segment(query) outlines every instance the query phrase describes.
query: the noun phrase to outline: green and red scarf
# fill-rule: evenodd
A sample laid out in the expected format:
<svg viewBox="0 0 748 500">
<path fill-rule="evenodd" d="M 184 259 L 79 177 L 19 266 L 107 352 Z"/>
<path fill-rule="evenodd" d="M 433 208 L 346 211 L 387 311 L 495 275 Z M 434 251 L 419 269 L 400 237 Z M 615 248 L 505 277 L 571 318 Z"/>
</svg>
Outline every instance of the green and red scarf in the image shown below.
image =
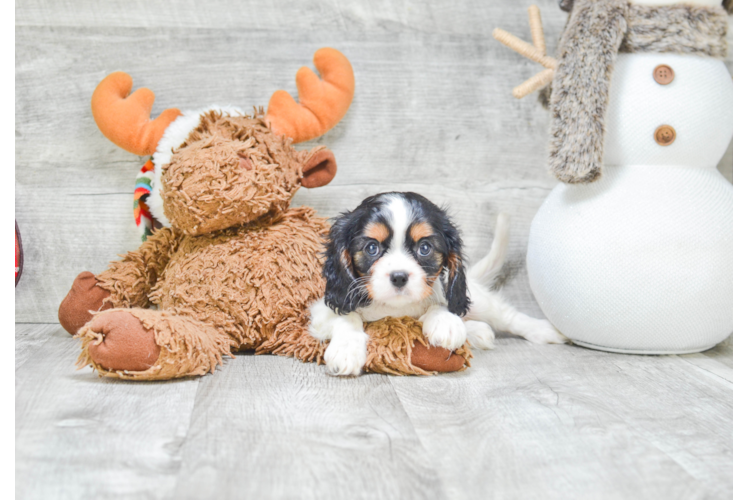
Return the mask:
<svg viewBox="0 0 748 500">
<path fill-rule="evenodd" d="M 154 227 L 154 223 L 152 215 L 145 200 L 152 194 L 152 185 L 154 174 L 154 169 L 153 158 L 150 158 L 140 170 L 137 176 L 134 194 L 134 215 L 135 221 L 140 232 L 142 241 L 144 241 L 153 233 Z"/>
</svg>

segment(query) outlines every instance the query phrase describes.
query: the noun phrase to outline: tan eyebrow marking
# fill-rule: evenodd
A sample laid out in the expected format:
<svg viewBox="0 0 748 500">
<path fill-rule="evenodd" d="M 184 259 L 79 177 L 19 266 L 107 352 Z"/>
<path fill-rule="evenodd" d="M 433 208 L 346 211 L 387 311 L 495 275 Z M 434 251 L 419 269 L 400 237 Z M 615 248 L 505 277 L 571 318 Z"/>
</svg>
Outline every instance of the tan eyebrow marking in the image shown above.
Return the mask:
<svg viewBox="0 0 748 500">
<path fill-rule="evenodd" d="M 386 240 L 389 236 L 389 230 L 385 224 L 377 222 L 377 223 L 368 224 L 364 231 L 364 235 L 370 238 L 372 238 L 380 242 L 380 243 Z"/>
<path fill-rule="evenodd" d="M 430 236 L 434 234 L 433 229 L 429 223 L 425 222 L 419 222 L 412 225 L 410 229 L 410 234 L 413 240 L 416 242 L 423 238 Z"/>
</svg>

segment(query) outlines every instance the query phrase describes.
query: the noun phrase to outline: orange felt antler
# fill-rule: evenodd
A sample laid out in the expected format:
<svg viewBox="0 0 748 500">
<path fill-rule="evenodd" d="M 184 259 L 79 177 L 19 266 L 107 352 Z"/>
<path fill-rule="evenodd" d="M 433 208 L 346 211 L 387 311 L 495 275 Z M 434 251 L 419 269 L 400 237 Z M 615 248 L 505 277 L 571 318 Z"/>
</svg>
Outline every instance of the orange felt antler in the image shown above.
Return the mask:
<svg viewBox="0 0 748 500">
<path fill-rule="evenodd" d="M 280 90 L 275 92 L 270 99 L 266 116 L 273 131 L 277 134 L 292 138 L 294 143 L 304 142 L 324 134 L 337 124 L 346 113 L 353 99 L 355 81 L 352 66 L 343 54 L 333 48 L 322 48 L 315 53 L 313 61 L 321 76 L 320 80 L 310 68 L 303 67 L 295 74 L 299 97 L 299 104 L 285 91 Z"/>
<path fill-rule="evenodd" d="M 154 93 L 146 88 L 141 88 L 131 94 L 132 78 L 124 72 L 115 72 L 104 78 L 95 89 L 90 102 L 94 119 L 103 135 L 119 147 L 138 155 L 150 155 L 154 153 L 165 130 L 182 112 L 174 108 L 163 111 L 158 118 L 151 120 L 150 114 L 155 97 Z"/>
<path fill-rule="evenodd" d="M 537 74 L 513 89 L 513 97 L 520 99 L 552 82 L 555 69 L 558 65 L 557 60 L 546 55 L 546 48 L 539 8 L 532 4 L 528 9 L 529 22 L 533 41 L 532 45 L 497 27 L 493 32 L 494 38 L 525 57 L 543 65 L 546 69 Z"/>
</svg>

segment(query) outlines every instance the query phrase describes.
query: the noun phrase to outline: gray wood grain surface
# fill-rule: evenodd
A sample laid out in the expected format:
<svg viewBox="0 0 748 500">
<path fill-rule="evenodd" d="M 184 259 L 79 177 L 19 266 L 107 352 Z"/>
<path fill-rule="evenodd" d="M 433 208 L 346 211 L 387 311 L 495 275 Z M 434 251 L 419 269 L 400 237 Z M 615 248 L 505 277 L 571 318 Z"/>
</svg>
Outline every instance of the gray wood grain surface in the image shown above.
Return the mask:
<svg viewBox="0 0 748 500">
<path fill-rule="evenodd" d="M 76 371 L 72 363 L 80 347 L 57 325 L 17 325 L 16 412 L 16 498 L 44 499 L 55 498 L 458 498 L 679 499 L 732 498 L 732 421 L 731 342 L 725 342 L 707 356 L 638 356 L 604 353 L 571 346 L 539 346 L 515 338 L 500 338 L 497 350 L 477 352 L 469 371 L 428 378 L 367 375 L 353 380 L 327 377 L 323 367 L 271 356 L 237 355 L 214 374 L 198 379 L 159 383 L 135 383 L 100 379 L 88 369 Z"/>
<path fill-rule="evenodd" d="M 454 498 L 461 496 L 460 485 L 470 484 L 472 498 L 491 498 L 500 495 L 507 498 L 603 498 L 607 499 L 658 498 L 728 498 L 731 493 L 731 455 L 724 452 L 732 449 L 732 382 L 717 377 L 712 379 L 677 356 L 653 357 L 601 353 L 569 346 L 541 347 L 516 339 L 505 339 L 495 351 L 480 353 L 476 361 L 477 370 L 446 378 L 418 379 L 402 378 L 391 380 L 428 453 L 435 456 L 449 456 L 450 460 L 438 462 L 438 471 Z"/>
<path fill-rule="evenodd" d="M 435 469 L 440 457 L 427 454 L 387 375 L 366 376 L 358 379 L 337 379 L 327 376 L 321 366 L 267 356 L 242 355 L 223 370 L 222 376 L 201 380 L 180 469 L 176 498 L 212 498 L 219 492 L 230 498 L 355 498 L 444 498 L 444 486 Z M 227 446 L 215 436 L 232 436 L 232 446 Z M 224 400 L 226 405 L 215 405 Z"/>
<path fill-rule="evenodd" d="M 180 461 L 179 449 L 188 429 L 199 381 L 191 380 L 152 384 L 99 379 L 90 369 L 76 371 L 73 363 L 80 351 L 79 345 L 59 326 L 41 325 L 34 330 L 28 325 L 18 325 L 16 331 L 29 332 L 26 336 L 46 336 L 46 342 L 28 346 L 26 359 L 16 372 L 16 498 L 71 498 L 166 498 L 174 491 Z"/>
<path fill-rule="evenodd" d="M 26 251 L 24 273 L 16 292 L 16 498 L 605 498 L 730 498 L 732 490 L 732 339 L 700 355 L 656 357 L 607 354 L 570 346 L 537 346 L 503 334 L 495 351 L 478 353 L 470 371 L 431 378 L 398 378 L 370 375 L 352 381 L 329 378 L 321 367 L 273 357 L 236 356 L 213 376 L 167 383 L 127 383 L 100 379 L 89 370 L 74 371 L 79 346 L 57 325 L 57 307 L 79 271 L 101 272 L 109 260 L 140 245 L 131 210 L 134 179 L 143 159 L 120 150 L 99 133 L 90 114 L 90 96 L 96 84 L 110 71 L 123 70 L 156 94 L 154 114 L 168 107 L 192 109 L 214 104 L 264 106 L 275 89 L 294 91 L 294 74 L 320 46 L 334 46 L 350 57 L 357 76 L 357 93 L 347 117 L 329 134 L 302 147 L 325 143 L 338 158 L 338 176 L 328 187 L 300 191 L 294 202 L 311 206 L 327 217 L 355 206 L 364 197 L 384 190 L 413 190 L 449 207 L 461 227 L 469 256 L 479 258 L 490 243 L 494 217 L 502 210 L 512 215 L 509 261 L 501 278 L 507 299 L 529 315 L 543 315 L 530 293 L 524 262 L 529 224 L 555 182 L 545 171 L 548 117 L 532 96 L 517 102 L 510 91 L 538 69 L 491 38 L 497 25 L 529 41 L 526 8 L 533 2 L 541 7 L 549 51 L 553 51 L 566 18 L 553 0 L 385 1 L 160 1 L 22 0 L 16 3 L 16 101 L 15 208 Z M 732 145 L 718 167 L 732 181 Z"/>
</svg>

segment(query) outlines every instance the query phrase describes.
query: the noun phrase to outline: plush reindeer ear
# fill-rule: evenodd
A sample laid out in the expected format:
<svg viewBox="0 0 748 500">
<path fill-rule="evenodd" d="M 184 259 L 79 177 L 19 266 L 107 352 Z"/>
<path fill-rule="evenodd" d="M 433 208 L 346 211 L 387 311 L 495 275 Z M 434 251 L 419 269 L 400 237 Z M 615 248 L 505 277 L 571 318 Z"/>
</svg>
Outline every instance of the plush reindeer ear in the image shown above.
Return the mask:
<svg viewBox="0 0 748 500">
<path fill-rule="evenodd" d="M 462 254 L 462 241 L 457 229 L 446 216 L 441 226 L 446 245 L 447 275 L 446 284 L 444 288 L 448 310 L 452 313 L 459 316 L 464 316 L 468 311 L 471 303 L 468 294 L 466 274 Z"/>
<path fill-rule="evenodd" d="M 324 186 L 331 182 L 336 174 L 337 168 L 336 161 L 333 153 L 325 148 L 312 154 L 306 162 L 303 168 L 303 174 L 302 185 L 307 188 L 314 188 Z"/>
<path fill-rule="evenodd" d="M 325 299 L 325 304 L 338 314 L 347 314 L 354 311 L 358 306 L 367 306 L 370 302 L 368 293 L 364 287 L 357 286 L 353 265 L 348 248 L 350 228 L 353 224 L 354 214 L 349 212 L 335 218 L 326 243 L 326 259 L 323 269 L 323 275 L 326 280 Z"/>
</svg>

